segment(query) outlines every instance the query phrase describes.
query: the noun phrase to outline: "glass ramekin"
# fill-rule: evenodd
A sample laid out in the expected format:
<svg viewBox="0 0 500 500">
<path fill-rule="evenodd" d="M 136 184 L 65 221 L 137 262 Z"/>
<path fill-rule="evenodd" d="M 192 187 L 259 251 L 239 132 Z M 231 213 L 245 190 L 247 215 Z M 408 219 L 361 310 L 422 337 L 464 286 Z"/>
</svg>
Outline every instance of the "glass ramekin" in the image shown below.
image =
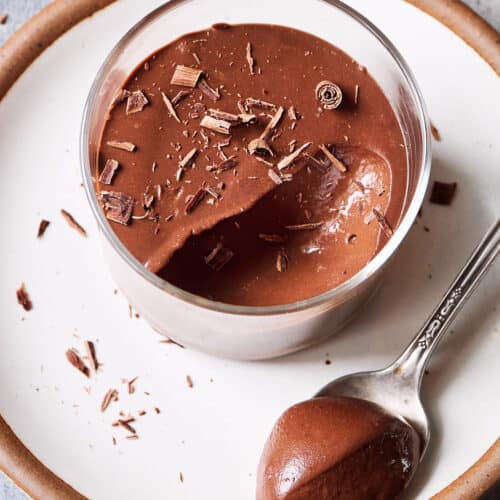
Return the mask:
<svg viewBox="0 0 500 500">
<path fill-rule="evenodd" d="M 385 268 L 407 234 L 418 213 L 429 181 L 431 158 L 430 128 L 423 99 L 410 69 L 393 44 L 369 21 L 353 9 L 337 0 L 313 0 L 292 2 L 288 0 L 251 0 L 245 3 L 226 0 L 172 0 L 152 12 L 131 29 L 115 47 L 99 70 L 90 92 L 84 113 L 81 135 L 81 159 L 83 180 L 90 205 L 96 218 L 102 237 L 104 253 L 114 280 L 136 310 L 158 331 L 182 343 L 218 356 L 250 360 L 271 358 L 298 350 L 325 339 L 344 325 L 376 289 Z M 228 305 L 191 294 L 165 281 L 149 271 L 127 250 L 114 233 L 98 203 L 91 174 L 96 171 L 97 149 L 110 103 L 130 73 L 154 51 L 186 33 L 207 28 L 217 22 L 281 24 L 309 32 L 339 47 L 367 68 L 388 97 L 403 130 L 409 169 L 407 190 L 403 213 L 393 236 L 372 261 L 346 282 L 316 297 L 286 305 L 259 307 Z"/>
</svg>

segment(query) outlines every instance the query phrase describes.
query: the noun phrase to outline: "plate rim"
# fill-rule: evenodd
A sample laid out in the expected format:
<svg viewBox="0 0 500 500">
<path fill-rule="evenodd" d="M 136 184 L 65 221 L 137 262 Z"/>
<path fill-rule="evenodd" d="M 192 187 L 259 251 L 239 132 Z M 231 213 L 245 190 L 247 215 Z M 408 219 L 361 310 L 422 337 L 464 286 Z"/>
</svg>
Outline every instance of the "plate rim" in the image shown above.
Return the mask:
<svg viewBox="0 0 500 500">
<path fill-rule="evenodd" d="M 80 22 L 115 2 L 117 0 L 74 0 L 70 2 L 63 0 L 54 0 L 29 20 L 8 39 L 0 49 L 0 102 L 18 79 L 41 54 L 56 40 Z M 58 498 L 66 500 L 82 500 L 83 496 L 36 458 L 15 434 L 0 414 L 0 470 L 31 498 L 52 498 L 56 493 Z M 478 54 L 493 70 L 496 74 L 500 76 L 500 33 L 461 0 L 404 0 L 437 20 L 458 36 Z"/>
</svg>

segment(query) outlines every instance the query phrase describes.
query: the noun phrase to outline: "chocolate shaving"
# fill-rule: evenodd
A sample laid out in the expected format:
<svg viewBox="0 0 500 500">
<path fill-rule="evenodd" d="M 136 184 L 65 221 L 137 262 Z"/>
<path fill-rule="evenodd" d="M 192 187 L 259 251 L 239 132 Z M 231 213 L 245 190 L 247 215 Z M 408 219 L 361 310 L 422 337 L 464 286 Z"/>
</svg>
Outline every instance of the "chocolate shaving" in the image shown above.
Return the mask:
<svg viewBox="0 0 500 500">
<path fill-rule="evenodd" d="M 283 181 L 282 180 L 280 176 L 272 169 L 269 169 L 268 172 L 268 177 L 277 185 L 281 185 Z"/>
<path fill-rule="evenodd" d="M 439 131 L 435 125 L 432 122 L 430 123 L 431 127 L 431 132 L 434 139 L 439 142 L 440 140 L 441 142 L 441 137 Z"/>
<path fill-rule="evenodd" d="M 136 145 L 130 142 L 126 141 L 107 141 L 107 145 L 116 149 L 132 152 L 136 149 Z"/>
<path fill-rule="evenodd" d="M 187 90 L 180 90 L 171 100 L 172 105 L 175 106 L 176 106 L 183 100 L 188 96 L 192 93 L 191 92 Z"/>
<path fill-rule="evenodd" d="M 83 361 L 74 349 L 68 349 L 66 352 L 66 357 L 70 364 L 78 370 L 88 378 L 90 377 L 90 371 Z"/>
<path fill-rule="evenodd" d="M 43 219 L 40 221 L 39 228 L 38 226 L 37 238 L 42 238 L 46 230 L 50 224 L 50 221 Z"/>
<path fill-rule="evenodd" d="M 179 168 L 183 169 L 189 167 L 193 162 L 195 158 L 198 153 L 198 149 L 197 148 L 193 148 L 185 155 L 179 163 Z"/>
<path fill-rule="evenodd" d="M 285 243 L 287 239 L 286 235 L 273 234 L 259 233 L 258 237 L 262 240 L 269 243 L 276 243 L 280 244 Z"/>
<path fill-rule="evenodd" d="M 229 135 L 230 133 L 231 123 L 225 120 L 217 119 L 207 115 L 203 117 L 200 123 L 201 126 L 210 130 L 223 134 Z"/>
<path fill-rule="evenodd" d="M 193 381 L 190 375 L 187 375 L 186 377 L 186 381 L 189 388 L 193 388 L 194 386 Z"/>
<path fill-rule="evenodd" d="M 60 210 L 60 211 L 62 215 L 70 227 L 78 231 L 82 236 L 86 237 L 87 235 L 86 231 L 85 230 L 74 218 L 70 213 L 63 209 Z"/>
<path fill-rule="evenodd" d="M 290 225 L 285 226 L 286 229 L 292 231 L 304 231 L 315 230 L 321 228 L 324 224 L 324 222 L 320 221 L 322 222 L 309 223 Z"/>
<path fill-rule="evenodd" d="M 255 114 L 242 113 L 238 115 L 215 109 L 208 109 L 208 115 L 218 120 L 222 120 L 228 122 L 233 126 L 243 124 L 247 124 L 252 122 L 256 120 L 257 118 Z"/>
<path fill-rule="evenodd" d="M 221 173 L 223 172 L 231 169 L 238 165 L 238 160 L 236 156 L 231 156 L 220 163 L 217 167 L 217 173 Z"/>
<path fill-rule="evenodd" d="M 16 295 L 18 303 L 22 306 L 25 311 L 30 311 L 33 309 L 33 305 L 24 283 L 21 283 L 21 285 L 16 291 Z"/>
<path fill-rule="evenodd" d="M 132 434 L 136 436 L 136 432 L 135 428 L 130 425 L 133 422 L 135 422 L 135 418 L 131 417 L 132 418 L 124 419 L 118 419 L 113 425 L 122 427 Z"/>
<path fill-rule="evenodd" d="M 269 122 L 261 136 L 259 137 L 265 141 L 268 141 L 271 137 L 278 126 L 283 116 L 284 112 L 284 108 L 280 106 Z"/>
<path fill-rule="evenodd" d="M 128 394 L 132 394 L 136 391 L 135 390 L 134 384 L 138 378 L 137 376 L 127 382 L 127 384 Z"/>
<path fill-rule="evenodd" d="M 311 144 L 311 142 L 307 142 L 297 149 L 292 153 L 288 155 L 281 160 L 280 161 L 277 166 L 279 170 L 285 169 L 293 164 L 305 149 L 307 149 Z"/>
<path fill-rule="evenodd" d="M 95 346 L 93 342 L 87 340 L 84 342 L 84 346 L 90 366 L 92 370 L 96 373 L 98 369 L 99 365 L 96 355 Z"/>
<path fill-rule="evenodd" d="M 172 339 L 168 337 L 164 339 L 159 342 L 167 344 L 172 344 L 177 346 L 183 349 L 185 348 L 185 346 Z"/>
<path fill-rule="evenodd" d="M 308 164 L 313 166 L 317 168 L 320 172 L 325 173 L 328 169 L 328 167 L 314 156 L 307 154 L 309 153 L 304 153 L 303 155 L 306 160 L 307 160 Z"/>
<path fill-rule="evenodd" d="M 288 267 L 288 257 L 284 249 L 280 249 L 278 252 L 276 260 L 276 268 L 278 272 L 283 273 L 281 272 L 286 272 Z"/>
<path fill-rule="evenodd" d="M 196 52 L 192 52 L 192 55 L 198 65 L 201 65 L 201 61 L 197 53 Z"/>
<path fill-rule="evenodd" d="M 121 89 L 116 95 L 111 104 L 112 109 L 126 100 L 131 94 L 131 92 L 125 89 Z"/>
<path fill-rule="evenodd" d="M 359 94 L 359 85 L 356 85 L 355 88 L 354 103 L 357 104 L 358 104 Z"/>
<path fill-rule="evenodd" d="M 223 247 L 222 243 L 218 243 L 215 248 L 211 251 L 209 255 L 205 257 L 205 263 L 213 270 L 217 272 L 219 271 L 233 258 L 234 254 L 232 251 Z"/>
<path fill-rule="evenodd" d="M 181 123 L 181 121 L 175 109 L 173 104 L 168 97 L 164 92 L 161 92 L 162 99 L 170 115 L 179 123 Z"/>
<path fill-rule="evenodd" d="M 244 106 L 247 108 L 255 108 L 265 110 L 276 110 L 277 106 L 271 103 L 264 101 L 260 99 L 256 99 L 251 97 L 247 97 L 244 102 Z"/>
<path fill-rule="evenodd" d="M 326 145 L 322 144 L 318 148 L 323 152 L 326 157 L 335 168 L 342 173 L 346 173 L 347 169 L 343 162 L 338 159 L 330 150 Z"/>
<path fill-rule="evenodd" d="M 132 216 L 135 202 L 134 198 L 124 193 L 111 191 L 109 192 L 101 192 L 100 196 L 103 203 L 103 207 L 106 213 L 106 217 L 110 220 L 123 225 L 128 225 Z"/>
<path fill-rule="evenodd" d="M 271 147 L 268 142 L 261 138 L 256 138 L 249 142 L 248 147 L 248 152 L 252 155 L 263 154 L 267 154 L 273 157 L 274 153 Z"/>
<path fill-rule="evenodd" d="M 291 106 L 288 110 L 288 115 L 289 119 L 293 121 L 297 121 L 298 119 L 298 117 L 295 109 L 294 106 Z"/>
<path fill-rule="evenodd" d="M 179 476 L 180 482 L 184 482 L 184 477 L 182 472 L 179 472 Z"/>
<path fill-rule="evenodd" d="M 324 109 L 331 110 L 335 109 L 339 107 L 342 101 L 342 92 L 339 86 L 329 81 L 320 81 L 315 90 L 316 96 L 322 105 Z"/>
<path fill-rule="evenodd" d="M 375 208 L 373 208 L 372 211 L 383 232 L 388 238 L 392 236 L 393 232 L 393 230 L 386 218 L 386 217 Z"/>
<path fill-rule="evenodd" d="M 118 401 L 119 397 L 118 392 L 114 389 L 109 389 L 105 395 L 102 401 L 100 409 L 101 409 L 101 412 L 104 412 L 108 407 L 112 401 Z"/>
<path fill-rule="evenodd" d="M 255 61 L 252 54 L 252 46 L 250 42 L 248 42 L 246 48 L 246 58 L 248 65 L 250 74 L 253 75 L 255 74 L 254 69 Z"/>
<path fill-rule="evenodd" d="M 127 98 L 126 113 L 128 115 L 139 112 L 141 112 L 144 108 L 149 102 L 145 95 L 140 89 L 131 93 Z"/>
<path fill-rule="evenodd" d="M 273 168 L 274 166 L 275 165 L 271 162 L 266 160 L 260 156 L 256 155 L 253 157 L 258 161 L 264 164 L 269 167 Z"/>
<path fill-rule="evenodd" d="M 185 207 L 185 214 L 187 215 L 191 214 L 204 198 L 207 193 L 205 189 L 204 188 L 200 188 L 195 194 L 189 197 Z"/>
<path fill-rule="evenodd" d="M 177 65 L 175 69 L 170 84 L 175 85 L 189 87 L 193 88 L 196 87 L 203 72 L 202 70 L 181 65 Z"/>
<path fill-rule="evenodd" d="M 198 83 L 197 86 L 206 96 L 215 101 L 219 100 L 221 96 L 220 95 L 219 89 L 215 89 L 211 88 L 205 78 L 201 78 Z"/>
<path fill-rule="evenodd" d="M 111 185 L 112 181 L 116 171 L 119 167 L 118 161 L 114 159 L 108 159 L 105 164 L 104 168 L 100 175 L 99 180 L 100 184 Z"/>
<path fill-rule="evenodd" d="M 457 182 L 446 183 L 435 181 L 433 185 L 430 198 L 430 202 L 435 204 L 444 205 L 450 205 L 455 197 L 457 186 Z"/>
</svg>

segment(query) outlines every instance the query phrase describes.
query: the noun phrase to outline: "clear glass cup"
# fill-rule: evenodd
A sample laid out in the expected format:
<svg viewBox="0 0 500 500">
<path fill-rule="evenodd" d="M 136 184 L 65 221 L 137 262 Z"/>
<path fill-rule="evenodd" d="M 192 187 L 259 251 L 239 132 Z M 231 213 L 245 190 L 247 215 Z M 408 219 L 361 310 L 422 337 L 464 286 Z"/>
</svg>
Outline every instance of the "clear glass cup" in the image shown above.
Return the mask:
<svg viewBox="0 0 500 500">
<path fill-rule="evenodd" d="M 430 127 L 423 99 L 410 69 L 393 44 L 369 20 L 338 0 L 312 0 L 306 3 L 286 0 L 236 2 L 229 0 L 173 0 L 160 7 L 144 18 L 125 35 L 107 58 L 97 75 L 89 95 L 84 113 L 81 135 L 81 159 L 83 180 L 88 198 L 101 232 L 104 252 L 113 277 L 134 308 L 158 331 L 182 343 L 218 356 L 242 359 L 261 359 L 274 357 L 298 350 L 318 342 L 332 334 L 353 318 L 360 307 L 376 289 L 385 268 L 407 234 L 418 213 L 429 181 L 431 158 Z M 212 301 L 181 290 L 148 271 L 124 246 L 116 236 L 100 208 L 94 188 L 93 177 L 97 164 L 97 149 L 110 104 L 128 75 L 154 51 L 186 33 L 203 29 L 221 21 L 231 24 L 250 23 L 280 24 L 309 32 L 339 47 L 367 68 L 387 96 L 402 127 L 408 160 L 408 183 L 403 213 L 393 236 L 377 255 L 358 273 L 342 284 L 316 297 L 285 305 L 260 307 L 238 306 Z"/>
</svg>

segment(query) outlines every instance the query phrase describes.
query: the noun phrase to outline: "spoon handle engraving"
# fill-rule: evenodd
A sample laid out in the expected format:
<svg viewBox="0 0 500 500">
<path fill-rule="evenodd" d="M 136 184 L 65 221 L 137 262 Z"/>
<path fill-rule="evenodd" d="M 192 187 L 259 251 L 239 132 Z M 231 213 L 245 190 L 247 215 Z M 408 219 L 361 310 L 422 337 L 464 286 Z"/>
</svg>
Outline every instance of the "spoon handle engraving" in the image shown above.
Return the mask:
<svg viewBox="0 0 500 500">
<path fill-rule="evenodd" d="M 400 370 L 407 374 L 412 374 L 412 379 L 420 385 L 425 368 L 431 356 L 450 324 L 476 288 L 490 266 L 495 260 L 500 251 L 500 218 L 491 227 L 476 248 L 440 302 L 409 345 L 400 357 L 393 365 L 394 369 Z"/>
</svg>

